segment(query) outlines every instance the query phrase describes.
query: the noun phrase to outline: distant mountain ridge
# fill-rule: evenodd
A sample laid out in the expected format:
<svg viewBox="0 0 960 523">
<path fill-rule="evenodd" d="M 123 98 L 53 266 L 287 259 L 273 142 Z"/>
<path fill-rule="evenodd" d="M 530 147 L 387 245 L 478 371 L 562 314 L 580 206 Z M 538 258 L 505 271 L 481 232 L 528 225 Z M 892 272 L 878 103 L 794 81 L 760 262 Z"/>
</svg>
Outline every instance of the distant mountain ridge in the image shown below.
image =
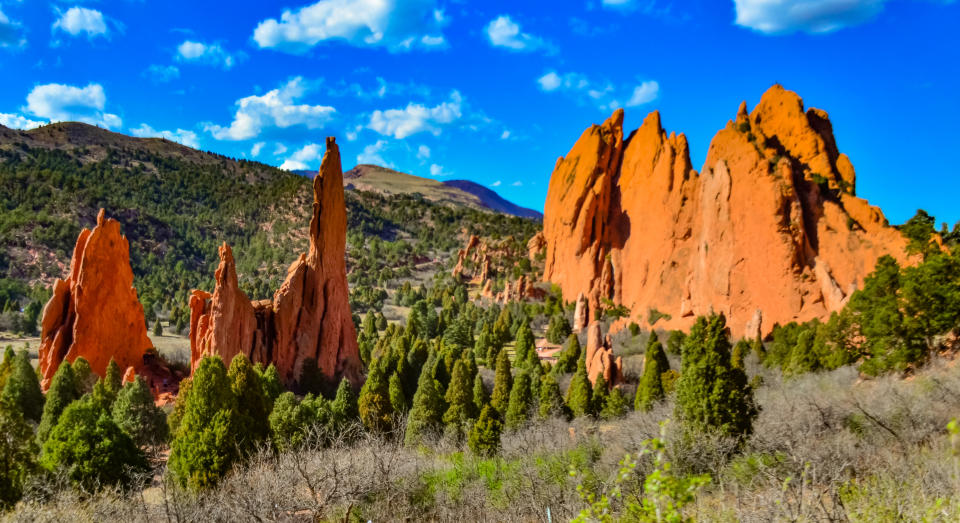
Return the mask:
<svg viewBox="0 0 960 523">
<path fill-rule="evenodd" d="M 383 195 L 402 194 L 420 194 L 427 200 L 437 203 L 452 205 L 460 205 L 475 209 L 489 211 L 537 220 L 542 220 L 542 214 L 536 210 L 525 208 L 508 201 L 494 191 L 468 180 L 459 180 L 441 181 L 417 176 L 375 165 L 361 164 L 344 173 L 344 185 L 348 189 L 376 192 Z M 310 170 L 294 171 L 307 177 L 316 174 L 311 169 Z"/>
</svg>

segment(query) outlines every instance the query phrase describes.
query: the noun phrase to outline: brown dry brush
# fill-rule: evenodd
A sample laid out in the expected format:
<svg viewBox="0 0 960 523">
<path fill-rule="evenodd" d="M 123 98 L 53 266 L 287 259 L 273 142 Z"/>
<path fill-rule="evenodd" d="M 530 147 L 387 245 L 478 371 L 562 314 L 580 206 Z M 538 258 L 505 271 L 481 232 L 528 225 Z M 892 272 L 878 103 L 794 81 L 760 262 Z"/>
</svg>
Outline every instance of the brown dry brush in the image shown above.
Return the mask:
<svg viewBox="0 0 960 523">
<path fill-rule="evenodd" d="M 633 412 L 614 422 L 552 419 L 531 422 L 521 429 L 503 433 L 500 456 L 486 459 L 471 455 L 462 442 L 436 434 L 418 449 L 402 445 L 404 420 L 398 418 L 394 432 L 373 435 L 356 426 L 334 435 L 315 430 L 299 447 L 280 453 L 264 446 L 211 490 L 195 494 L 178 488 L 160 464 L 152 477 L 142 478 L 144 488 L 129 491 L 107 490 L 85 494 L 76 492 L 62 476 L 48 475 L 32 484 L 26 500 L 4 518 L 11 521 L 368 521 L 546 521 L 548 509 L 553 521 L 571 520 L 586 506 L 577 493 L 578 483 L 596 492 L 610 492 L 623 454 L 637 455 L 646 440 L 659 435 L 659 421 L 673 417 L 674 402 L 671 397 L 647 413 Z M 949 521 L 957 515 L 960 487 L 957 462 L 943 427 L 960 412 L 960 368 L 937 360 L 907 380 L 892 376 L 862 382 L 853 368 L 783 379 L 778 372 L 751 366 L 765 381 L 756 394 L 762 409 L 750 438 L 743 442 L 714 435 L 685 433 L 680 422 L 669 423 L 666 444 L 674 473 L 710 473 L 713 482 L 701 492 L 687 514 L 702 521 L 827 521 L 914 520 Z M 639 501 L 643 477 L 653 469 L 649 457 L 641 458 L 623 500 L 611 504 L 615 514 L 625 501 Z"/>
</svg>

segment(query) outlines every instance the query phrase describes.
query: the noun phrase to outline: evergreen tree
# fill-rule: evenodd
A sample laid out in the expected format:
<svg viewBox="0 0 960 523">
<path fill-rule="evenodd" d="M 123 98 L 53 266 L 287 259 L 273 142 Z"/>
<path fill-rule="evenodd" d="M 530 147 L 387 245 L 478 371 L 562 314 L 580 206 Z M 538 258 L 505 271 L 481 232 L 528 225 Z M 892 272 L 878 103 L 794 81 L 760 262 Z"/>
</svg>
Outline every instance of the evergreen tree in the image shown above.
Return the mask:
<svg viewBox="0 0 960 523">
<path fill-rule="evenodd" d="M 497 358 L 493 391 L 491 397 L 491 405 L 497 410 L 501 417 L 505 416 L 507 410 L 511 388 L 512 388 L 513 380 L 509 358 L 506 351 L 501 351 Z"/>
<path fill-rule="evenodd" d="M 390 376 L 389 383 L 389 396 L 391 406 L 394 412 L 401 413 L 405 413 L 409 408 L 403 386 L 402 380 L 397 372 L 395 372 Z"/>
<path fill-rule="evenodd" d="M 105 375 L 103 379 L 107 392 L 115 397 L 119 392 L 123 385 L 123 374 L 119 366 L 113 358 L 111 358 L 106 369 Z"/>
<path fill-rule="evenodd" d="M 564 342 L 570 335 L 572 331 L 570 324 L 561 311 L 553 315 L 550 319 L 546 335 L 547 340 L 552 343 L 559 344 Z"/>
<path fill-rule="evenodd" d="M 19 408 L 0 400 L 0 458 L 0 510 L 9 509 L 22 497 L 25 482 L 36 466 L 35 460 L 38 450 L 31 425 L 25 421 Z"/>
<path fill-rule="evenodd" d="M 54 375 L 49 389 L 46 394 L 42 417 L 37 432 L 37 440 L 40 445 L 45 441 L 51 431 L 57 423 L 62 413 L 68 405 L 79 398 L 77 394 L 77 387 L 71 364 L 65 359 L 60 365 Z"/>
<path fill-rule="evenodd" d="M 741 369 L 745 369 L 745 361 L 746 355 L 751 351 L 751 344 L 745 339 L 740 339 L 733 347 L 731 354 L 731 362 L 733 366 Z"/>
<path fill-rule="evenodd" d="M 541 418 L 559 417 L 567 414 L 559 384 L 552 373 L 547 373 L 543 378 L 540 386 L 539 403 L 539 414 Z"/>
<path fill-rule="evenodd" d="M 490 456 L 496 454 L 500 447 L 500 436 L 503 428 L 497 410 L 490 405 L 486 405 L 483 409 L 477 422 L 473 425 L 468 438 L 468 445 L 473 453 L 483 456 Z"/>
<path fill-rule="evenodd" d="M 487 405 L 490 401 L 489 395 L 486 389 L 481 375 L 477 373 L 474 378 L 473 391 L 473 401 L 477 412 L 482 411 L 483 407 Z"/>
<path fill-rule="evenodd" d="M 175 326 L 175 330 L 176 334 L 181 335 L 183 334 L 186 327 L 185 319 L 181 315 L 177 320 Z"/>
<path fill-rule="evenodd" d="M 444 409 L 443 399 L 437 389 L 435 382 L 425 366 L 419 377 L 417 390 L 414 396 L 412 407 L 408 416 L 405 438 L 406 445 L 419 445 L 425 437 L 436 433 L 440 430 Z"/>
<path fill-rule="evenodd" d="M 272 405 L 276 400 L 285 390 L 278 371 L 272 362 L 267 368 L 260 373 L 260 378 L 264 394 L 268 402 L 268 406 L 272 409 Z"/>
<path fill-rule="evenodd" d="M 380 362 L 376 362 L 369 368 L 369 373 L 360 393 L 358 401 L 358 408 L 360 419 L 367 428 L 374 432 L 382 432 L 388 429 L 392 420 L 393 410 L 390 401 L 389 380 Z"/>
<path fill-rule="evenodd" d="M 568 387 L 565 400 L 568 408 L 574 417 L 578 417 L 590 414 L 592 407 L 592 392 L 591 385 L 586 370 L 584 361 L 580 360 L 572 379 Z"/>
<path fill-rule="evenodd" d="M 742 369 L 733 367 L 730 355 L 730 344 L 726 331 L 726 321 L 724 315 L 713 315 L 709 317 L 699 317 L 692 328 L 683 346 L 681 375 L 677 384 L 677 398 L 676 415 L 690 428 L 697 430 L 715 430 L 730 436 L 748 436 L 752 430 L 752 423 L 758 412 L 753 396 L 753 392 Z"/>
<path fill-rule="evenodd" d="M 443 421 L 449 433 L 462 435 L 469 421 L 476 418 L 477 411 L 473 401 L 473 397 L 469 372 L 463 359 L 456 362 L 450 384 L 445 395 L 445 400 L 448 406 L 443 416 Z"/>
<path fill-rule="evenodd" d="M 167 427 L 165 415 L 161 409 L 155 405 L 153 397 L 149 388 L 143 377 L 138 375 L 133 382 L 127 384 L 122 388 L 115 401 L 111 413 L 113 421 L 130 437 L 138 447 L 154 444 L 159 444 L 167 440 Z"/>
<path fill-rule="evenodd" d="M 680 355 L 682 350 L 682 346 L 686 336 L 682 331 L 676 330 L 671 331 L 667 340 L 667 351 L 671 354 Z"/>
<path fill-rule="evenodd" d="M 570 334 L 562 350 L 557 357 L 557 362 L 553 369 L 555 373 L 564 374 L 576 371 L 578 362 L 582 358 L 581 350 L 581 346 L 578 338 L 576 334 Z"/>
<path fill-rule="evenodd" d="M 92 392 L 94 385 L 98 379 L 96 375 L 92 371 L 89 363 L 84 357 L 77 357 L 72 364 L 72 369 L 77 387 L 77 397 L 81 397 L 85 394 Z"/>
<path fill-rule="evenodd" d="M 271 440 L 276 448 L 281 451 L 285 451 L 295 447 L 303 442 L 306 429 L 310 422 L 310 414 L 296 398 L 292 392 L 283 392 L 274 403 L 274 407 L 269 417 L 269 422 L 271 434 Z"/>
<path fill-rule="evenodd" d="M 26 420 L 37 423 L 41 421 L 44 405 L 44 399 L 38 378 L 30 362 L 26 351 L 22 351 L 14 357 L 11 370 L 3 389 L 0 399 L 12 408 L 18 409 Z"/>
<path fill-rule="evenodd" d="M 474 345 L 474 353 L 477 358 L 487 361 L 488 354 L 492 345 L 491 340 L 492 334 L 488 325 L 485 322 Z"/>
<path fill-rule="evenodd" d="M 817 355 L 814 351 L 814 340 L 815 330 L 808 328 L 803 330 L 798 334 L 796 343 L 790 353 L 789 359 L 784 366 L 785 374 L 792 375 L 797 375 L 817 370 L 819 366 L 819 361 Z M 738 368 L 743 369 L 742 364 Z"/>
<path fill-rule="evenodd" d="M 144 455 L 129 436 L 120 429 L 100 403 L 88 395 L 80 400 L 73 402 L 65 409 L 43 445 L 40 464 L 51 472 L 60 469 L 66 471 L 72 483 L 88 492 L 107 486 L 129 486 L 138 474 L 148 471 L 149 467 Z"/>
<path fill-rule="evenodd" d="M 352 421 L 358 419 L 358 399 L 353 387 L 347 378 L 342 378 L 330 407 L 331 411 L 330 429 L 332 434 L 337 434 Z"/>
<path fill-rule="evenodd" d="M 270 430 L 268 417 L 270 412 L 270 403 L 264 391 L 260 376 L 246 356 L 242 353 L 235 356 L 229 365 L 228 376 L 232 393 L 236 401 L 235 420 L 239 427 L 243 427 L 242 433 L 238 434 L 237 440 L 240 451 L 245 453 L 253 450 L 260 443 L 269 438 Z"/>
<path fill-rule="evenodd" d="M 614 387 L 610 392 L 600 413 L 600 417 L 605 420 L 611 420 L 619 418 L 625 415 L 629 409 L 629 404 L 626 397 L 619 387 Z"/>
<path fill-rule="evenodd" d="M 602 373 L 597 376 L 597 377 L 592 390 L 591 403 L 591 414 L 598 417 L 606 404 L 610 393 L 608 384 Z"/>
<path fill-rule="evenodd" d="M 162 326 L 159 318 L 157 318 L 154 325 L 153 330 L 153 335 L 159 337 L 163 335 L 163 328 Z"/>
<path fill-rule="evenodd" d="M 515 349 L 514 362 L 517 367 L 525 366 L 528 368 L 531 361 L 531 352 L 535 358 L 536 356 L 535 339 L 531 329 L 528 323 L 524 322 L 517 331 Z"/>
<path fill-rule="evenodd" d="M 171 445 L 169 466 L 181 485 L 197 489 L 203 489 L 214 485 L 230 470 L 238 457 L 236 437 L 241 428 L 236 421 L 237 402 L 231 390 L 231 383 L 227 375 L 227 370 L 219 357 L 205 357 L 200 362 L 190 381 L 182 409 L 182 416 L 177 424 Z M 186 392 L 181 388 L 180 395 Z"/>
<path fill-rule="evenodd" d="M 529 414 L 532 404 L 532 395 L 530 389 L 530 377 L 527 371 L 519 373 L 514 382 L 510 394 L 508 406 L 505 419 L 507 428 L 516 429 L 522 426 L 529 418 Z"/>
<path fill-rule="evenodd" d="M 9 376 L 12 371 L 15 354 L 12 346 L 8 345 L 5 349 L 3 358 L 0 364 L 0 391 L 2 391 Z"/>
<path fill-rule="evenodd" d="M 662 381 L 662 375 L 670 369 L 669 362 L 661 344 L 655 332 L 649 338 L 644 359 L 644 371 L 637 388 L 634 404 L 634 408 L 639 411 L 649 411 L 655 403 L 665 397 L 665 392 Z"/>
</svg>

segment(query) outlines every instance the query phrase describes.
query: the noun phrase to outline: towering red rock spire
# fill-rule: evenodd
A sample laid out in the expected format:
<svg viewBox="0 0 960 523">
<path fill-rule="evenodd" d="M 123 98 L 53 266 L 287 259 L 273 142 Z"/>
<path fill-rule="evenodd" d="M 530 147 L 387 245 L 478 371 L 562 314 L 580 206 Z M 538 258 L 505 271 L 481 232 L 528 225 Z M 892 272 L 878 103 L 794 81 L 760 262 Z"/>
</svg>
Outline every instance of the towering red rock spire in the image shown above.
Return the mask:
<svg viewBox="0 0 960 523">
<path fill-rule="evenodd" d="M 588 128 L 566 156 L 559 159 L 552 176 L 545 205 L 544 232 L 547 253 L 544 279 L 561 285 L 566 301 L 585 294 L 591 312 L 608 300 L 630 307 L 634 321 L 644 322 L 652 309 L 670 316 L 656 327 L 686 327 L 694 316 L 714 311 L 726 313 L 734 335 L 770 331 L 775 323 L 823 318 L 842 306 L 884 253 L 906 262 L 905 241 L 897 230 L 888 226 L 880 210 L 855 196 L 856 174 L 849 159 L 838 151 L 827 114 L 819 109 L 805 110 L 800 97 L 776 84 L 768 90 L 752 113 L 742 103 L 735 118 L 713 138 L 701 175 L 692 169 L 686 137 L 663 131 L 659 113 L 651 113 L 626 141 L 622 140 L 622 112 L 618 110 L 602 125 Z"/>
<path fill-rule="evenodd" d="M 348 298 L 345 257 L 346 231 L 347 224 L 339 150 L 333 138 L 328 136 L 320 171 L 313 181 L 314 196 L 313 213 L 310 224 L 309 249 L 289 267 L 286 278 L 272 300 L 253 303 L 237 287 L 236 270 L 231 250 L 225 244 L 220 250 L 221 262 L 216 274 L 216 289 L 212 295 L 203 291 L 194 291 L 191 301 L 191 353 L 194 367 L 203 355 L 221 355 L 227 362 L 238 353 L 244 353 L 254 362 L 275 364 L 284 382 L 291 386 L 299 377 L 304 363 L 313 360 L 328 380 L 346 377 L 355 385 L 359 385 L 363 373 Z"/>
<path fill-rule="evenodd" d="M 64 360 L 72 362 L 78 357 L 84 357 L 89 363 L 93 372 L 103 377 L 111 357 L 123 369 L 133 368 L 138 372 L 144 367 L 144 354 L 153 346 L 147 335 L 143 309 L 138 300 L 129 259 L 129 246 L 116 220 L 105 217 L 105 212 L 102 208 L 98 213 L 96 226 L 91 230 L 83 228 L 77 240 L 67 279 L 55 281 L 52 296 L 43 311 L 39 357 L 39 373 L 44 390 L 48 387 L 53 376 Z"/>
</svg>

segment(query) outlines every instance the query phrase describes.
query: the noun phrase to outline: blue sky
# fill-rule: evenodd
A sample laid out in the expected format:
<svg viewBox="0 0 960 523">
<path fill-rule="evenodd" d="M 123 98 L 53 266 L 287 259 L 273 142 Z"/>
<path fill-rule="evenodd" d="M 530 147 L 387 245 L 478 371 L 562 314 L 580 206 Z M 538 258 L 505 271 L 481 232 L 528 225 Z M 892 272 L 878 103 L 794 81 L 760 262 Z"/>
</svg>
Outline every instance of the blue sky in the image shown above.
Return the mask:
<svg viewBox="0 0 960 523">
<path fill-rule="evenodd" d="M 831 115 L 840 150 L 850 155 L 858 174 L 858 194 L 881 207 L 893 223 L 901 223 L 922 207 L 950 224 L 960 219 L 956 121 L 960 121 L 960 3 L 950 0 L 590 0 L 558 2 L 474 2 L 431 0 L 287 0 L 283 2 L 85 1 L 0 0 L 0 124 L 26 129 L 52 120 L 82 120 L 128 134 L 167 137 L 198 148 L 290 168 L 318 168 L 324 136 L 337 135 L 346 169 L 357 163 L 376 163 L 439 179 L 467 178 L 489 186 L 519 204 L 542 210 L 551 168 L 589 124 L 604 120 L 616 107 L 626 107 L 626 128 L 636 128 L 649 111 L 660 109 L 666 129 L 688 134 L 695 167 L 700 169 L 713 134 L 734 116 L 741 99 L 752 107 L 769 86 L 777 81 Z"/>
</svg>

